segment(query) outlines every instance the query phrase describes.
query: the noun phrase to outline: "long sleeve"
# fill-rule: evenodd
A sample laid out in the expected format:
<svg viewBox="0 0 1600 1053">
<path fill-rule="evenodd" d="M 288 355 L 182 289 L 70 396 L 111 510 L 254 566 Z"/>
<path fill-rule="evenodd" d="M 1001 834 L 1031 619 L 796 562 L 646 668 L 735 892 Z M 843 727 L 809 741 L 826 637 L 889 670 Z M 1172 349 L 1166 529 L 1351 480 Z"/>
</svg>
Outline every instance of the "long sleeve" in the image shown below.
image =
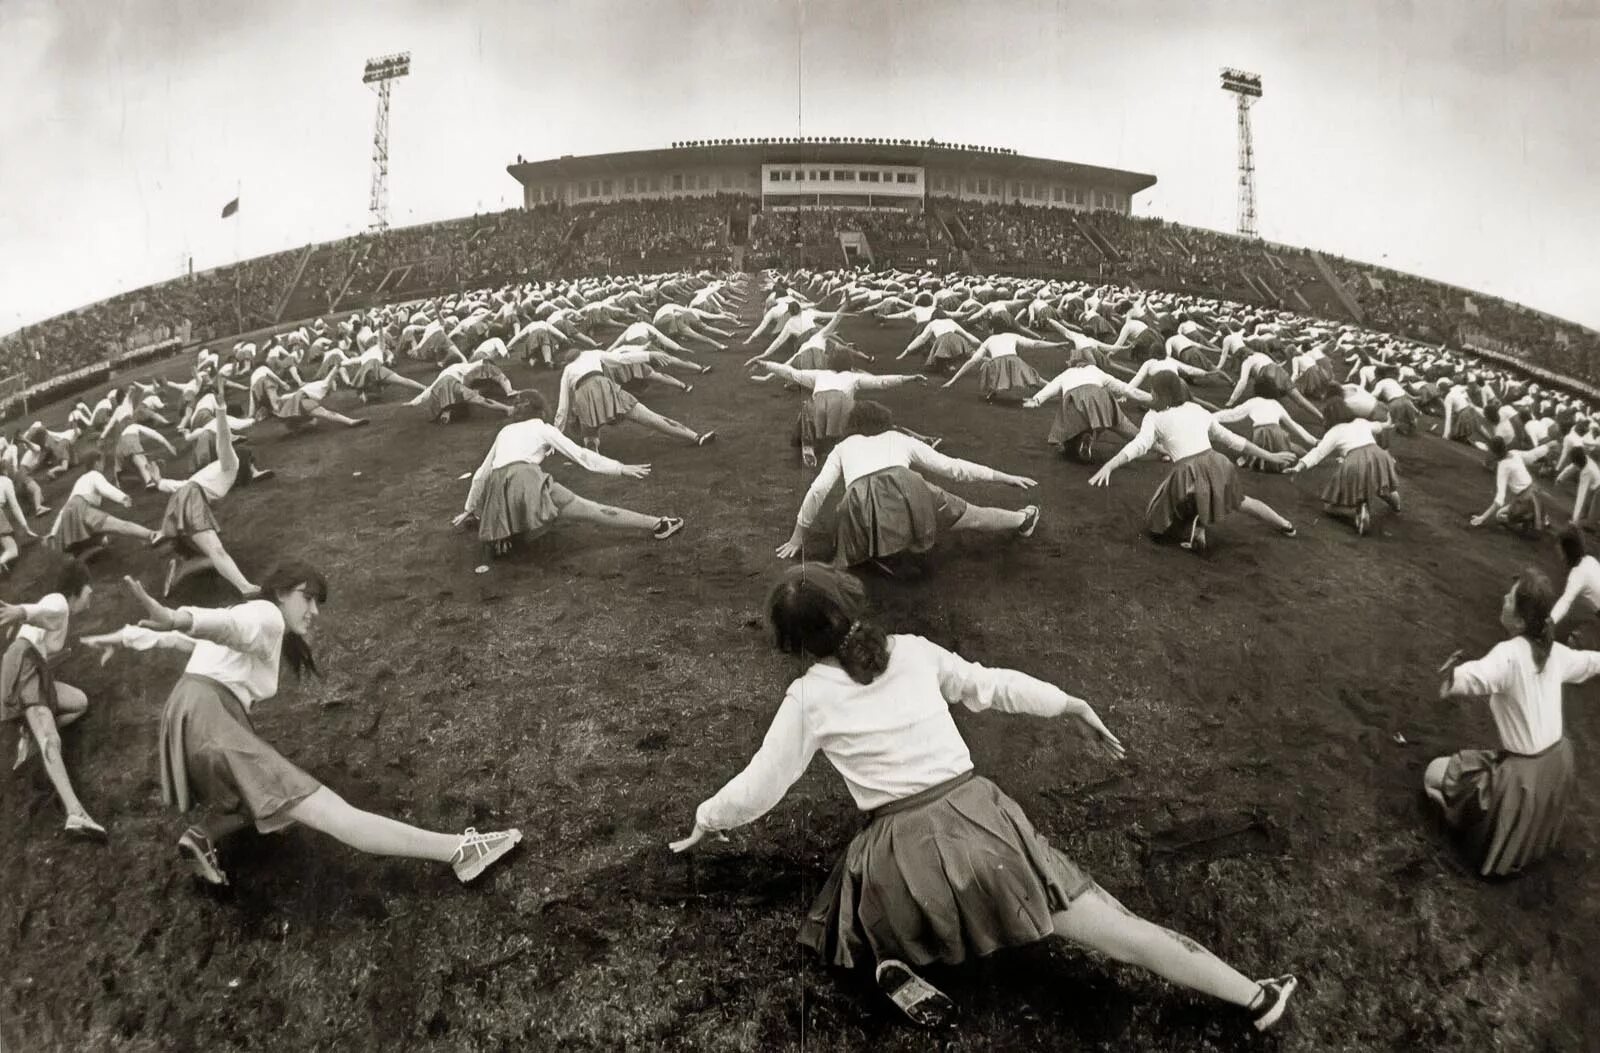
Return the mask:
<svg viewBox="0 0 1600 1053">
<path fill-rule="evenodd" d="M 789 382 L 813 391 L 817 371 L 797 369 L 782 363 L 764 362 L 760 364 L 771 374 L 776 375 Z"/>
<path fill-rule="evenodd" d="M 117 631 L 115 635 L 120 646 L 131 650 L 144 651 L 154 649 L 192 652 L 197 641 L 192 637 L 176 631 L 161 632 L 135 625 L 128 625 Z"/>
<path fill-rule="evenodd" d="M 1155 448 L 1157 437 L 1156 425 L 1159 416 L 1159 412 L 1150 412 L 1145 414 L 1138 433 L 1112 460 L 1120 465 L 1128 463 L 1151 452 Z"/>
<path fill-rule="evenodd" d="M 570 369 L 564 370 L 561 378 L 557 409 L 552 423 L 559 430 L 564 430 L 571 404 L 573 386 Z"/>
<path fill-rule="evenodd" d="M 1251 407 L 1247 403 L 1213 412 L 1213 420 L 1223 424 L 1238 423 L 1248 419 L 1251 413 Z"/>
<path fill-rule="evenodd" d="M 808 528 L 816 519 L 822 508 L 823 503 L 833 488 L 841 482 L 843 477 L 842 460 L 839 453 L 840 447 L 836 445 L 829 453 L 803 500 L 797 518 L 797 525 L 802 528 Z"/>
<path fill-rule="evenodd" d="M 1567 650 L 1563 655 L 1562 679 L 1564 683 L 1582 683 L 1600 674 L 1600 651 L 1584 650 Z"/>
<path fill-rule="evenodd" d="M 1569 571 L 1563 593 L 1553 607 L 1549 616 L 1552 626 L 1559 624 L 1569 611 L 1572 605 L 1584 591 L 1585 582 L 1582 569 L 1585 564 L 1581 563 Z M 1580 505 L 1582 496 L 1582 488 L 1580 484 Z"/>
<path fill-rule="evenodd" d="M 1505 644 L 1500 644 L 1480 659 L 1459 664 L 1453 669 L 1449 694 L 1460 696 L 1487 696 L 1503 691 L 1507 680 L 1507 661 Z"/>
<path fill-rule="evenodd" d="M 1207 430 L 1208 438 L 1212 443 L 1220 445 L 1237 454 L 1244 454 L 1248 441 L 1213 420 L 1209 420 Z"/>
<path fill-rule="evenodd" d="M 1316 445 L 1302 457 L 1301 463 L 1304 468 L 1311 468 L 1319 464 L 1334 450 L 1338 441 L 1337 426 L 1330 428 Z"/>
<path fill-rule="evenodd" d="M 581 447 L 556 428 L 548 425 L 541 430 L 541 435 L 559 452 L 584 468 L 597 474 L 617 476 L 623 474 L 623 463 L 594 451 Z"/>
<path fill-rule="evenodd" d="M 1496 491 L 1493 504 L 1503 507 L 1507 499 L 1511 469 L 1509 459 L 1503 459 L 1496 467 Z"/>
<path fill-rule="evenodd" d="M 124 492 L 112 484 L 99 471 L 89 473 L 89 478 L 92 489 L 98 497 L 119 503 L 126 503 L 129 499 Z"/>
<path fill-rule="evenodd" d="M 919 440 L 903 436 L 904 445 L 907 450 L 912 467 L 928 471 L 946 478 L 962 481 L 989 482 L 998 481 L 999 473 L 994 469 L 972 462 L 946 456 Z"/>
<path fill-rule="evenodd" d="M 274 634 L 270 633 L 260 604 L 272 607 L 270 601 L 253 601 L 232 608 L 216 609 L 186 606 L 179 609 L 191 615 L 192 623 L 188 635 L 241 653 L 268 658 L 272 657 Z M 273 606 L 273 616 L 277 613 Z"/>
<path fill-rule="evenodd" d="M 884 390 L 899 386 L 913 381 L 915 377 L 908 375 L 869 375 L 860 378 L 857 384 L 857 390 L 867 391 Z"/>
<path fill-rule="evenodd" d="M 806 770 L 818 747 L 805 722 L 799 699 L 791 690 L 780 705 L 761 746 L 744 770 L 697 808 L 696 823 L 709 830 L 720 831 L 742 826 L 759 818 L 776 805 Z"/>
<path fill-rule="evenodd" d="M 1064 378 L 1068 371 L 1063 371 L 1050 381 L 1038 392 L 1033 396 L 1033 400 L 1039 404 L 1045 403 L 1062 392 Z"/>
<path fill-rule="evenodd" d="M 923 642 L 937 653 L 939 682 L 942 694 L 952 704 L 960 703 L 976 713 L 991 709 L 1010 714 L 1025 714 L 1046 717 L 1059 716 L 1071 709 L 1078 700 L 1055 686 L 1021 672 L 1007 669 L 991 669 L 961 657 L 928 641 Z"/>
</svg>

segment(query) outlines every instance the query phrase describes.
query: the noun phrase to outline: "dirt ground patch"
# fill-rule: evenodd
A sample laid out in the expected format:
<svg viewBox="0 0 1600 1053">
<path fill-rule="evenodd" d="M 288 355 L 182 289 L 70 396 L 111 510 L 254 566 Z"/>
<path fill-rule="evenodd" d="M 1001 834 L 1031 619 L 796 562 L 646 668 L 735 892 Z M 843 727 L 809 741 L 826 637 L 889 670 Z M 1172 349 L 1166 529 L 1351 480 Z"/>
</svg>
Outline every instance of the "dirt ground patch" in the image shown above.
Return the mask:
<svg viewBox="0 0 1600 1053">
<path fill-rule="evenodd" d="M 327 676 L 259 707 L 266 739 L 356 804 L 436 828 L 522 826 L 522 854 L 469 889 L 440 867 L 366 858 L 302 830 L 228 845 L 229 893 L 202 893 L 175 865 L 178 818 L 161 810 L 154 751 L 158 713 L 180 666 L 171 656 L 122 654 L 105 670 L 78 653 L 61 674 L 90 693 L 92 713 L 65 735 L 69 763 L 90 810 L 112 831 L 108 847 L 68 843 L 42 772 L 1 776 L 0 1033 L 7 1049 L 460 1049 L 929 1049 L 862 980 L 818 967 L 792 941 L 801 914 L 860 821 L 835 773 L 821 760 L 766 819 L 692 859 L 671 857 L 664 844 L 688 832 L 695 805 L 747 762 L 797 665 L 770 648 L 758 608 L 809 477 L 788 443 L 797 394 L 744 381 L 734 348 L 689 396 L 652 389 L 646 403 L 720 439 L 706 450 L 666 444 L 630 427 L 606 433 L 606 453 L 655 466 L 642 483 L 552 468 L 574 491 L 649 513 L 687 516 L 688 529 L 666 543 L 558 529 L 491 574 L 474 576 L 475 540 L 448 527 L 499 419 L 432 427 L 399 402 L 338 408 L 374 419 L 364 432 L 263 427 L 253 445 L 279 478 L 232 494 L 219 510 L 227 543 L 248 573 L 291 554 L 324 566 L 333 588 L 317 645 Z M 1431 436 L 1397 442 L 1408 507 L 1366 540 L 1318 514 L 1322 469 L 1298 479 L 1249 475 L 1247 487 L 1301 526 L 1293 541 L 1239 516 L 1218 527 L 1204 559 L 1144 539 L 1141 514 L 1163 466 L 1137 463 L 1101 491 L 1044 445 L 1050 412 L 986 405 L 970 380 L 954 391 L 908 388 L 884 397 L 910 426 L 947 437 L 946 451 L 1040 479 L 1044 519 L 1034 539 L 1000 544 L 947 540 L 925 579 L 869 581 L 882 620 L 992 665 L 1022 668 L 1090 699 L 1130 749 L 1120 767 L 1079 753 L 1070 730 L 1039 720 L 957 712 L 979 768 L 1019 800 L 1041 830 L 1133 909 L 1196 937 L 1253 974 L 1299 973 L 1292 1027 L 1264 1043 L 1221 1007 L 1061 945 L 1030 948 L 935 976 L 964 1010 L 947 1050 L 1579 1050 L 1600 1048 L 1597 794 L 1586 794 L 1557 858 L 1516 882 L 1485 884 L 1465 871 L 1422 806 L 1420 772 L 1434 754 L 1496 740 L 1482 703 L 1437 701 L 1433 669 L 1456 646 L 1479 654 L 1497 640 L 1496 608 L 1511 574 L 1528 563 L 1562 577 L 1554 545 L 1464 527 L 1493 484 L 1480 464 Z M 134 616 L 113 575 L 157 576 L 156 557 L 120 541 L 98 567 L 98 598 L 75 632 L 108 629 Z M 1593 687 L 1569 692 L 1568 729 L 1591 787 L 1600 727 Z M 908 334 L 853 318 L 842 331 L 885 364 Z M 39 594 L 43 559 L 31 554 L 4 590 L 9 599 Z M 963 496 L 1017 508 L 1016 490 L 953 483 Z M 513 379 L 555 395 L 554 374 L 514 366 Z M 221 583 L 199 579 L 184 600 L 225 603 Z M 155 524 L 162 501 L 140 491 L 131 517 Z"/>
</svg>

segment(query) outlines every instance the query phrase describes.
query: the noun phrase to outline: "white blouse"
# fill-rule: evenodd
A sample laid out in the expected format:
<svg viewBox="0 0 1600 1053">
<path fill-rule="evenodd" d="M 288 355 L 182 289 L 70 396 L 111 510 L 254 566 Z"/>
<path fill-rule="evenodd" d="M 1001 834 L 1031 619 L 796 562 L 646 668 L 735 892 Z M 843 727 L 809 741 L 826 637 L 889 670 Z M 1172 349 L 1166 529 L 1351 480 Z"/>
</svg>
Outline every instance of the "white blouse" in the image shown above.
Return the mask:
<svg viewBox="0 0 1600 1053">
<path fill-rule="evenodd" d="M 1552 624 L 1558 624 L 1569 612 L 1573 603 L 1580 597 L 1600 613 L 1600 563 L 1594 556 L 1586 554 L 1577 565 L 1569 570 L 1564 591 L 1552 610 L 1550 617 Z M 1586 466 L 1585 471 L 1594 466 Z"/>
<path fill-rule="evenodd" d="M 1600 652 L 1574 650 L 1556 642 L 1541 670 L 1535 668 L 1531 645 L 1526 638 L 1518 637 L 1498 643 L 1485 657 L 1458 665 L 1453 671 L 1449 694 L 1486 696 L 1504 749 L 1523 755 L 1537 754 L 1558 742 L 1563 736 L 1562 685 L 1583 682 L 1600 673 Z"/>
<path fill-rule="evenodd" d="M 1125 446 L 1115 459 L 1120 463 L 1126 463 L 1143 456 L 1158 447 L 1174 462 L 1211 450 L 1213 438 L 1238 453 L 1244 453 L 1244 440 L 1216 422 L 1208 411 L 1193 401 L 1163 410 L 1151 410 L 1145 414 L 1138 435 Z"/>
<path fill-rule="evenodd" d="M 1302 458 L 1300 463 L 1306 468 L 1314 467 L 1335 452 L 1341 459 L 1357 449 L 1377 444 L 1372 423 L 1364 418 L 1338 423 L 1329 428 L 1317 445 Z"/>
<path fill-rule="evenodd" d="M 597 474 L 621 475 L 624 467 L 622 463 L 578 445 L 549 423 L 536 419 L 509 424 L 501 428 L 485 458 L 473 475 L 464 511 L 477 513 L 482 505 L 484 489 L 492 472 L 515 463 L 541 464 L 550 453 L 557 452 Z"/>
<path fill-rule="evenodd" d="M 926 443 L 897 431 L 891 430 L 874 436 L 852 435 L 839 442 L 829 454 L 803 501 L 796 520 L 803 529 L 814 522 L 830 492 L 842 481 L 846 488 L 862 477 L 893 467 L 903 467 L 930 472 L 948 478 L 964 481 L 997 481 L 1001 474 L 984 466 L 940 454 Z"/>
<path fill-rule="evenodd" d="M 978 713 L 987 709 L 1049 717 L 1063 715 L 1076 700 L 1058 688 L 1017 671 L 989 669 L 965 659 L 917 635 L 892 635 L 887 669 L 869 684 L 857 684 L 833 661 L 818 662 L 790 685 L 761 746 L 744 770 L 696 810 L 696 822 L 709 830 L 726 830 L 752 822 L 777 804 L 820 750 L 843 778 L 858 808 L 866 812 L 927 789 L 973 769 L 970 754 L 949 710 L 957 702 Z"/>
<path fill-rule="evenodd" d="M 1263 427 L 1282 424 L 1288 413 L 1278 400 L 1255 396 L 1236 406 L 1218 411 L 1213 416 L 1216 421 L 1223 423 L 1237 423 L 1248 419 L 1253 427 Z"/>
<path fill-rule="evenodd" d="M 194 620 L 188 633 L 173 631 L 160 632 L 132 625 L 120 629 L 120 645 L 134 650 L 165 649 L 187 649 L 192 641 L 192 649 L 184 672 L 212 679 L 232 691 L 247 711 L 257 701 L 272 697 L 277 691 L 285 623 L 281 610 L 271 601 L 259 599 L 223 609 L 182 607 Z"/>
</svg>

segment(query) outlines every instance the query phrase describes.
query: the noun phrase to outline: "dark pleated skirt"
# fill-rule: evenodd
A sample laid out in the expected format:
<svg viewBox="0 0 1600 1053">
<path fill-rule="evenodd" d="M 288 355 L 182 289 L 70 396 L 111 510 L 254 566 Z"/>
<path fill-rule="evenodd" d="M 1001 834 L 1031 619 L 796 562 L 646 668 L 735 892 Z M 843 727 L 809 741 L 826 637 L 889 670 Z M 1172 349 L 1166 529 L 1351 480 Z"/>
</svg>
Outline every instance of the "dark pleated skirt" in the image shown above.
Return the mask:
<svg viewBox="0 0 1600 1053">
<path fill-rule="evenodd" d="M 1308 400 L 1315 402 L 1334 392 L 1338 387 L 1330 364 L 1325 360 L 1305 370 L 1295 382 L 1295 386 Z"/>
<path fill-rule="evenodd" d="M 573 411 L 581 431 L 586 435 L 594 435 L 601 428 L 624 418 L 639 404 L 636 398 L 621 389 L 605 372 L 589 374 L 578 382 L 573 394 Z"/>
<path fill-rule="evenodd" d="M 40 653 L 31 641 L 14 635 L 14 630 L 10 630 L 13 634 L 0 659 L 0 723 L 20 721 L 29 707 L 42 706 L 57 714 L 60 709 L 51 665 Z"/>
<path fill-rule="evenodd" d="M 934 962 L 950 965 L 1044 939 L 1055 931 L 1051 915 L 1064 910 L 1095 883 L 1083 870 L 1036 832 L 1019 805 L 988 780 L 969 773 L 876 810 L 866 828 L 854 837 L 812 906 L 797 938 L 830 964 L 847 968 L 895 957 L 917 968 Z"/>
<path fill-rule="evenodd" d="M 535 464 L 518 462 L 494 470 L 487 481 L 480 518 L 479 536 L 482 542 L 491 543 L 519 536 L 526 537 L 536 536 L 554 523 L 559 516 L 562 502 L 558 502 L 558 495 L 567 493 Z"/>
<path fill-rule="evenodd" d="M 827 352 L 824 348 L 812 347 L 799 352 L 792 363 L 790 363 L 792 369 L 813 370 L 822 370 L 827 368 L 826 359 Z"/>
<path fill-rule="evenodd" d="M 982 393 L 987 397 L 1009 396 L 1024 399 L 1031 391 L 1043 386 L 1045 381 L 1036 370 L 1018 355 L 1010 354 L 995 358 L 987 358 L 980 367 L 980 380 Z"/>
<path fill-rule="evenodd" d="M 436 420 L 445 412 L 470 403 L 469 393 L 466 387 L 454 376 L 443 376 L 430 385 L 421 406 L 422 410 L 427 419 L 431 421 Z"/>
<path fill-rule="evenodd" d="M 859 478 L 847 488 L 841 505 L 837 533 L 837 551 L 848 566 L 905 552 L 919 553 L 931 550 L 940 531 L 951 527 L 966 511 L 967 501 L 929 483 L 909 468 L 895 466 Z"/>
<path fill-rule="evenodd" d="M 63 548 L 69 551 L 74 547 L 90 540 L 103 532 L 107 514 L 81 496 L 75 496 L 70 498 L 61 511 L 56 535 Z"/>
<path fill-rule="evenodd" d="M 1282 424 L 1275 423 L 1253 427 L 1251 442 L 1270 453 L 1284 452 L 1290 449 L 1288 436 Z M 1248 466 L 1255 470 L 1269 472 L 1278 472 L 1282 470 L 1279 466 L 1251 456 L 1248 460 Z"/>
<path fill-rule="evenodd" d="M 1502 751 L 1468 749 L 1452 755 L 1442 787 L 1447 821 L 1460 833 L 1482 876 L 1511 876 L 1548 854 L 1558 841 L 1574 793 L 1575 769 L 1572 746 L 1564 739 L 1538 754 L 1529 756 Z"/>
<path fill-rule="evenodd" d="M 257 736 L 247 711 L 231 691 L 210 678 L 185 673 L 171 691 L 161 717 L 158 750 L 163 802 L 183 813 L 202 802 L 224 814 L 246 813 L 260 832 L 270 833 L 292 823 L 286 812 L 322 786 Z"/>
<path fill-rule="evenodd" d="M 220 528 L 205 491 L 198 483 L 186 482 L 177 490 L 169 498 L 159 530 L 161 537 L 169 539 L 180 539 L 210 530 L 220 533 Z M 248 474 L 249 469 L 241 463 L 240 474 Z"/>
<path fill-rule="evenodd" d="M 1322 492 L 1322 500 L 1332 506 L 1353 507 L 1364 501 L 1369 501 L 1398 489 L 1398 481 L 1394 459 L 1390 454 L 1376 445 L 1369 445 L 1352 451 L 1342 459 L 1334 475 L 1329 479 Z"/>
<path fill-rule="evenodd" d="M 1398 430 L 1405 434 L 1411 434 L 1415 432 L 1420 416 L 1418 409 L 1409 396 L 1403 396 L 1390 400 L 1386 403 L 1391 421 Z"/>
<path fill-rule="evenodd" d="M 1151 498 L 1147 508 L 1147 526 L 1155 534 L 1165 534 L 1197 517 L 1203 527 L 1224 518 L 1240 507 L 1245 496 L 1235 465 L 1216 450 L 1208 450 L 1179 460 Z"/>
<path fill-rule="evenodd" d="M 947 364 L 955 364 L 967 358 L 970 353 L 970 347 L 966 339 L 959 334 L 951 332 L 935 337 L 925 362 L 925 368 L 932 368 Z"/>
<path fill-rule="evenodd" d="M 1047 439 L 1050 444 L 1063 445 L 1085 434 L 1118 427 L 1125 423 L 1125 418 L 1120 408 L 1107 390 L 1099 384 L 1084 384 L 1062 393 L 1055 419 Z"/>
<path fill-rule="evenodd" d="M 1453 440 L 1463 440 L 1470 441 L 1478 437 L 1480 431 L 1488 431 L 1483 413 L 1474 406 L 1470 406 L 1453 415 L 1451 425 L 1451 432 L 1446 438 Z"/>
<path fill-rule="evenodd" d="M 803 446 L 814 446 L 820 441 L 836 442 L 845 436 L 848 416 L 854 404 L 853 396 L 843 391 L 826 391 L 815 394 L 801 405 L 797 418 L 796 429 L 797 442 Z"/>
</svg>

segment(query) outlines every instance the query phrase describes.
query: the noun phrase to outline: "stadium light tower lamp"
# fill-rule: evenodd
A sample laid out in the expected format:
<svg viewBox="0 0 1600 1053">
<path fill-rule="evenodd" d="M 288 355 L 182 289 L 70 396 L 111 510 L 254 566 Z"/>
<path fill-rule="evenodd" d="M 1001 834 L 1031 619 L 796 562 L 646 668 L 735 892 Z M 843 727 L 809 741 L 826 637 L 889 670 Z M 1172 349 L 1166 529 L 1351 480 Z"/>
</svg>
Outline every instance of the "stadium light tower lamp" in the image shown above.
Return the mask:
<svg viewBox="0 0 1600 1053">
<path fill-rule="evenodd" d="M 1237 107 L 1238 166 L 1238 206 L 1237 231 L 1240 236 L 1258 239 L 1255 193 L 1255 170 L 1250 115 L 1251 106 L 1263 95 L 1261 76 L 1231 68 L 1224 68 L 1221 73 L 1221 88 L 1235 95 Z"/>
<path fill-rule="evenodd" d="M 387 186 L 388 164 L 388 137 L 391 85 L 393 80 L 409 75 L 410 61 L 409 51 L 368 59 L 364 69 L 363 83 L 374 85 L 378 100 L 373 140 L 372 158 L 373 168 L 369 204 L 371 232 L 382 232 L 388 230 L 388 193 Z"/>
</svg>

